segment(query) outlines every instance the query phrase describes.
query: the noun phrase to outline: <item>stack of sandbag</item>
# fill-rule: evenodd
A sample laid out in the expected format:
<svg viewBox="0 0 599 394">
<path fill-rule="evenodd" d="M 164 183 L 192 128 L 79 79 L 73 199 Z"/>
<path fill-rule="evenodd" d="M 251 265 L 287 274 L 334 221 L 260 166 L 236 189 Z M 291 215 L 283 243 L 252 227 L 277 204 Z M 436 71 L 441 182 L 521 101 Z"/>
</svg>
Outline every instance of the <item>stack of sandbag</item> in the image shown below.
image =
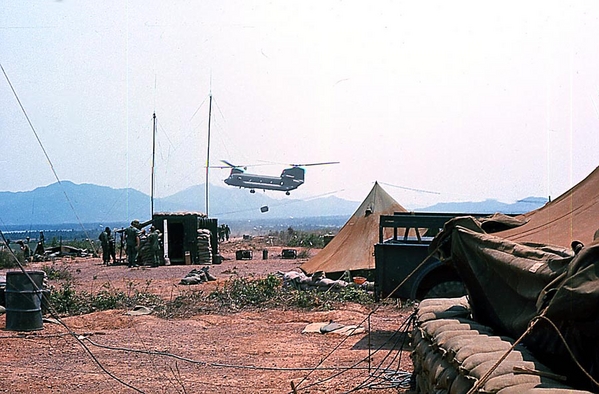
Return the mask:
<svg viewBox="0 0 599 394">
<path fill-rule="evenodd" d="M 212 262 L 211 234 L 210 230 L 206 229 L 197 229 L 197 260 L 199 264 L 211 264 Z"/>
<path fill-rule="evenodd" d="M 204 267 L 198 270 L 194 269 L 192 270 L 181 279 L 180 284 L 185 285 L 201 284 L 201 283 L 209 281 L 214 281 L 217 279 L 213 275 L 209 274 L 208 267 Z"/>
<path fill-rule="evenodd" d="M 411 337 L 413 350 L 411 356 L 414 367 L 412 379 L 413 390 L 417 393 L 464 394 L 471 390 L 492 368 L 493 371 L 476 392 L 489 394 L 554 393 L 558 394 L 591 392 L 575 390 L 563 383 L 563 377 L 555 374 L 547 367 L 539 362 L 527 349 L 520 345 L 509 351 L 515 341 L 510 338 L 495 335 L 491 328 L 480 324 L 471 319 L 468 301 L 465 297 L 444 299 L 425 299 L 419 305 L 416 312 L 415 327 Z M 507 357 L 495 368 L 496 363 L 507 353 Z"/>
<path fill-rule="evenodd" d="M 318 290 L 341 289 L 348 286 L 348 282 L 341 280 L 333 280 L 326 277 L 324 272 L 320 271 L 315 273 L 311 276 L 308 276 L 301 272 L 291 271 L 283 274 L 283 286 L 289 286 L 301 290 Z"/>
</svg>

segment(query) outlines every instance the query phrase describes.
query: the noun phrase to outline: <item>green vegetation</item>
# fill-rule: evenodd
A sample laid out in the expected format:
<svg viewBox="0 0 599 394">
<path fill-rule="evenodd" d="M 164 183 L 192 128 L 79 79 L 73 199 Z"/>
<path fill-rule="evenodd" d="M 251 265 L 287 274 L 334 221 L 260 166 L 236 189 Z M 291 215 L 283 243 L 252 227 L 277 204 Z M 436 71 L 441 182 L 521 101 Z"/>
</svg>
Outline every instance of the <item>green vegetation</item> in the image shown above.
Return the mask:
<svg viewBox="0 0 599 394">
<path fill-rule="evenodd" d="M 317 231 L 299 231 L 290 227 L 285 231 L 273 232 L 269 232 L 269 237 L 273 238 L 276 244 L 292 247 L 323 248 L 325 245 L 325 235 L 331 232 L 325 229 Z"/>
<path fill-rule="evenodd" d="M 354 302 L 362 304 L 373 304 L 373 298 L 371 294 L 358 287 L 350 286 L 342 289 L 325 291 L 305 291 L 289 288 L 282 288 L 281 279 L 272 274 L 265 278 L 252 280 L 244 278 L 235 278 L 225 282 L 223 288 L 215 290 L 209 295 L 207 299 L 216 301 L 219 308 L 234 311 L 244 309 L 274 307 L 288 308 L 293 307 L 304 309 L 312 309 L 329 310 L 334 308 L 336 303 L 349 302 Z"/>
<path fill-rule="evenodd" d="M 366 305 L 373 303 L 372 295 L 358 287 L 351 286 L 333 291 L 304 291 L 282 287 L 281 278 L 271 274 L 264 278 L 234 278 L 225 282 L 222 286 L 207 294 L 200 291 L 186 291 L 168 302 L 146 290 L 140 290 L 132 281 L 128 285 L 126 291 L 118 290 L 106 282 L 97 293 L 75 290 L 71 278 L 65 279 L 60 288 L 50 292 L 49 301 L 56 312 L 60 315 L 79 315 L 103 310 L 132 308 L 136 305 L 143 305 L 154 309 L 157 316 L 168 319 L 188 317 L 200 313 L 226 313 L 244 310 L 259 310 L 269 308 L 291 308 L 329 310 L 344 302 L 353 302 Z M 65 278 L 69 275 L 60 274 Z M 63 272 L 60 268 L 56 272 Z"/>
<path fill-rule="evenodd" d="M 266 306 L 274 301 L 280 292 L 281 284 L 281 280 L 277 277 L 271 274 L 264 279 L 251 280 L 246 278 L 237 278 L 227 281 L 224 285 L 222 289 L 217 289 L 208 295 L 208 299 L 216 301 L 219 306 L 234 310 L 242 309 L 246 307 Z"/>
<path fill-rule="evenodd" d="M 61 264 L 60 266 L 54 262 L 52 262 L 51 265 L 45 265 L 41 267 L 41 270 L 45 272 L 48 279 L 51 280 L 72 280 L 73 278 L 72 274 L 69 269 L 67 265 Z"/>
<path fill-rule="evenodd" d="M 0 252 L 0 269 L 7 268 L 13 268 L 18 267 L 17 262 L 11 252 L 3 248 Z M 15 254 L 21 263 L 24 264 L 24 258 L 23 254 L 20 250 L 15 252 Z"/>
<path fill-rule="evenodd" d="M 78 315 L 104 310 L 133 308 L 136 305 L 143 305 L 152 308 L 161 308 L 165 303 L 159 296 L 143 291 L 138 290 L 131 283 L 126 293 L 113 288 L 109 283 L 105 283 L 100 291 L 94 294 L 85 291 L 77 292 L 73 286 L 72 280 L 66 280 L 59 289 L 51 291 L 48 298 L 50 304 L 58 314 L 63 316 Z"/>
<path fill-rule="evenodd" d="M 175 318 L 182 318 L 191 316 L 197 313 L 201 313 L 205 308 L 203 307 L 205 299 L 205 297 L 202 291 L 196 291 L 190 290 L 176 297 L 172 300 L 165 303 L 163 307 L 157 309 L 157 316 L 168 319 Z"/>
<path fill-rule="evenodd" d="M 328 291 L 324 292 L 315 290 L 311 291 L 305 291 L 294 289 L 287 291 L 286 304 L 292 306 L 304 309 L 312 309 L 329 310 L 334 309 L 335 305 L 344 302 L 353 302 L 365 305 L 372 304 L 374 300 L 371 294 L 358 287 L 349 286 L 335 291 Z"/>
</svg>

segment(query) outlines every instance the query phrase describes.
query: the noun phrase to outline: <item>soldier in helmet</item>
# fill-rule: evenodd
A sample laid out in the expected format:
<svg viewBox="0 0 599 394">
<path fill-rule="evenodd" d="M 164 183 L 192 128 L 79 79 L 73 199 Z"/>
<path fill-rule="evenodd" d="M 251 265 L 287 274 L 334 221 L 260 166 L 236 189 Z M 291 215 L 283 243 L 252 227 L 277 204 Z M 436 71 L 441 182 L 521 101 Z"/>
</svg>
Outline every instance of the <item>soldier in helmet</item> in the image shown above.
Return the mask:
<svg viewBox="0 0 599 394">
<path fill-rule="evenodd" d="M 114 238 L 111 233 L 111 229 L 107 226 L 104 231 L 99 235 L 99 240 L 101 241 L 103 261 L 104 265 L 109 265 L 111 256 L 113 259 L 113 263 L 116 263 L 115 249 Z"/>
<path fill-rule="evenodd" d="M 155 226 L 151 226 L 149 235 L 148 240 L 150 245 L 152 261 L 151 263 L 153 267 L 158 267 L 160 260 L 160 239 L 161 235 L 159 230 Z"/>
<path fill-rule="evenodd" d="M 27 239 L 27 243 L 25 243 L 21 240 L 17 241 L 16 243 L 20 245 L 20 248 L 23 253 L 24 258 L 25 262 L 29 262 L 31 258 L 31 253 L 28 243 L 29 240 Z"/>
<path fill-rule="evenodd" d="M 140 223 L 137 219 L 132 221 L 130 226 L 125 230 L 125 234 L 126 250 L 128 262 L 128 267 L 130 268 L 138 266 L 136 262 L 137 258 L 137 253 L 139 249 L 140 245 Z"/>
</svg>

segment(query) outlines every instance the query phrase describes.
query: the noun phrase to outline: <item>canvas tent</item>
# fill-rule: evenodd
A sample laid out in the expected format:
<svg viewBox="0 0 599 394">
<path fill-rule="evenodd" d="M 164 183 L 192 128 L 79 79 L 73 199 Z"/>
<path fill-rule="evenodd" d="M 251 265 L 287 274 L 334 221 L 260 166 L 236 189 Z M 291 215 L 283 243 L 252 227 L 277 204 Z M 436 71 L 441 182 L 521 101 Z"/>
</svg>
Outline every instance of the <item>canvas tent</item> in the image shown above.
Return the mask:
<svg viewBox="0 0 599 394">
<path fill-rule="evenodd" d="M 379 215 L 391 215 L 395 212 L 406 212 L 407 210 L 393 199 L 376 181 L 370 192 L 356 211 L 326 247 L 300 267 L 305 273 L 310 274 L 319 271 L 323 271 L 328 274 L 347 271 L 371 270 L 375 268 L 374 245 L 379 241 Z"/>
<path fill-rule="evenodd" d="M 527 224 L 495 234 L 499 236 L 517 242 L 531 242 L 548 244 L 566 247 L 570 247 L 571 243 L 576 240 L 586 245 L 593 241 L 595 232 L 599 229 L 599 166 L 592 173 L 579 183 L 556 199 L 538 209 L 525 214 L 520 217 L 527 220 Z"/>
</svg>

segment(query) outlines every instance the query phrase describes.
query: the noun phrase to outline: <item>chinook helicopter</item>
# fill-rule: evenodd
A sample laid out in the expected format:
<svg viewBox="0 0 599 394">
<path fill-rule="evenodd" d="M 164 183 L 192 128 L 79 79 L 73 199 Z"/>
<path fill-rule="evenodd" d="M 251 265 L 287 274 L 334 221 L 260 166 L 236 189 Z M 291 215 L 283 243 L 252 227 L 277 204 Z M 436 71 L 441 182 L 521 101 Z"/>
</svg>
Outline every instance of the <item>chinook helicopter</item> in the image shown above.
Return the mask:
<svg viewBox="0 0 599 394">
<path fill-rule="evenodd" d="M 237 166 L 225 160 L 220 160 L 228 166 L 223 168 L 231 167 L 231 171 L 229 177 L 224 180 L 227 185 L 250 189 L 250 193 L 255 193 L 256 189 L 282 191 L 284 191 L 286 195 L 290 195 L 290 191 L 295 189 L 304 183 L 304 176 L 305 170 L 301 167 L 311 166 L 336 164 L 340 162 L 330 162 L 299 164 L 290 164 L 291 167 L 283 170 L 280 176 L 271 176 L 245 173 L 247 167 L 243 166 Z"/>
</svg>

